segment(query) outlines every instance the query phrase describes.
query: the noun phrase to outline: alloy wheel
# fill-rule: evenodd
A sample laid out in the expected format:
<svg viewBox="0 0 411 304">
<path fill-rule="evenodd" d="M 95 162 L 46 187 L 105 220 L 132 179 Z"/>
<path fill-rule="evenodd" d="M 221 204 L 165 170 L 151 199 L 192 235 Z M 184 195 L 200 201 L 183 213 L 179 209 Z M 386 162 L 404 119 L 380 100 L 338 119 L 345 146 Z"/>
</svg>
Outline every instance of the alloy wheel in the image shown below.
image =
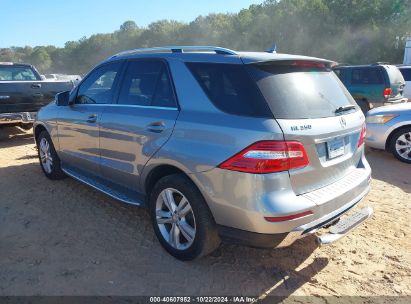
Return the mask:
<svg viewBox="0 0 411 304">
<path fill-rule="evenodd" d="M 173 188 L 167 188 L 160 192 L 156 202 L 156 221 L 159 229 L 165 241 L 174 248 L 180 250 L 184 250 L 190 247 L 194 241 L 196 234 L 196 226 L 195 217 L 191 205 L 185 196 L 177 190 Z"/>
<path fill-rule="evenodd" d="M 51 155 L 50 145 L 47 139 L 43 137 L 40 142 L 39 147 L 39 152 L 41 163 L 42 166 L 46 173 L 50 174 L 52 171 L 53 159 Z"/>
<path fill-rule="evenodd" d="M 407 160 L 411 160 L 411 132 L 406 132 L 398 137 L 395 144 L 395 149 L 399 156 Z"/>
</svg>

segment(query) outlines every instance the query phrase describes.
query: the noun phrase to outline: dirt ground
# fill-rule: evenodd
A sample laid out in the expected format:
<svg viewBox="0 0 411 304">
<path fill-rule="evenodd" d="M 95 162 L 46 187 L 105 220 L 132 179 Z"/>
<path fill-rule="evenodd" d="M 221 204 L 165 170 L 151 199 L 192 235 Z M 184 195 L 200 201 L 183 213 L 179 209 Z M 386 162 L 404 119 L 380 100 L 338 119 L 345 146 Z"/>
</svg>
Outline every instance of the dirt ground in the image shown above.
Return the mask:
<svg viewBox="0 0 411 304">
<path fill-rule="evenodd" d="M 325 296 L 336 295 L 374 296 L 379 295 L 393 296 L 406 295 L 411 296 L 411 166 L 399 162 L 386 152 L 368 151 L 367 157 L 373 169 L 372 191 L 360 206 L 371 205 L 375 211 L 373 217 L 349 235 L 332 246 L 318 248 L 312 236 L 299 241 L 290 248 L 271 250 L 254 249 L 225 243 L 212 255 L 193 262 L 184 263 L 176 260 L 162 250 L 152 230 L 147 212 L 143 209 L 120 203 L 70 178 L 55 182 L 46 179 L 39 166 L 31 133 L 22 131 L 17 128 L 2 128 L 0 132 L 0 295 L 190 295 L 276 295 L 280 296 L 299 295 L 313 295 L 327 303 Z"/>
</svg>

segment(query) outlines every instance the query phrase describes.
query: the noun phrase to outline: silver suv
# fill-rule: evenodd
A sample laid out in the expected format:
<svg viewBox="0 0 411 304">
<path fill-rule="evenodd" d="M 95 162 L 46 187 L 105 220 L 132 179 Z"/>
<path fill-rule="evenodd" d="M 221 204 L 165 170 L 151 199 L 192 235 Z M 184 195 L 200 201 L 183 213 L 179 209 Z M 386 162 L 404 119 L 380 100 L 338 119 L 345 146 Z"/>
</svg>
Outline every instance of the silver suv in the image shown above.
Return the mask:
<svg viewBox="0 0 411 304">
<path fill-rule="evenodd" d="M 123 202 L 149 208 L 154 230 L 162 246 L 173 256 L 182 260 L 189 260 L 208 254 L 218 247 L 222 238 L 256 247 L 283 247 L 326 226 L 331 229 L 317 238 L 321 244 L 330 243 L 340 238 L 371 215 L 372 209 L 367 207 L 340 220 L 341 215 L 357 204 L 368 193 L 371 170 L 364 156 L 364 115 L 331 69 L 333 62 L 318 58 L 262 52 L 236 52 L 222 47 L 168 47 L 132 50 L 115 55 L 94 68 L 72 92 L 59 93 L 55 101 L 40 111 L 34 129 L 41 167 L 48 179 L 59 179 L 68 175 Z"/>
</svg>

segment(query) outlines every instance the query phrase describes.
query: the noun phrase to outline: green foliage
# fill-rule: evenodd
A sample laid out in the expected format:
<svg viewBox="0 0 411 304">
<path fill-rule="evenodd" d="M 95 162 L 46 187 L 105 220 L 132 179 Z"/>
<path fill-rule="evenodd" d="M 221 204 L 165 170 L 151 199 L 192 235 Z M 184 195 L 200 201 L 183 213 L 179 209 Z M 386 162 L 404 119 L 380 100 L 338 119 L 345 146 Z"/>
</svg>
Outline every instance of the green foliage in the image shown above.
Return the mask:
<svg viewBox="0 0 411 304">
<path fill-rule="evenodd" d="M 41 72 L 54 72 L 83 74 L 100 61 L 117 52 L 129 49 L 165 45 L 216 45 L 239 50 L 265 50 L 275 43 L 279 52 L 299 54 L 321 57 L 347 63 L 370 63 L 380 61 L 401 63 L 406 36 L 411 34 L 411 0 L 269 0 L 260 5 L 253 5 L 235 14 L 213 14 L 198 17 L 190 23 L 183 23 L 171 20 L 162 20 L 152 23 L 146 28 L 141 28 L 133 21 L 126 21 L 120 26 L 119 30 L 109 34 L 95 34 L 88 38 L 84 37 L 77 41 L 68 41 L 62 49 L 53 46 L 23 47 L 13 47 L 0 50 L 0 61 L 28 62 L 36 65 Z"/>
</svg>

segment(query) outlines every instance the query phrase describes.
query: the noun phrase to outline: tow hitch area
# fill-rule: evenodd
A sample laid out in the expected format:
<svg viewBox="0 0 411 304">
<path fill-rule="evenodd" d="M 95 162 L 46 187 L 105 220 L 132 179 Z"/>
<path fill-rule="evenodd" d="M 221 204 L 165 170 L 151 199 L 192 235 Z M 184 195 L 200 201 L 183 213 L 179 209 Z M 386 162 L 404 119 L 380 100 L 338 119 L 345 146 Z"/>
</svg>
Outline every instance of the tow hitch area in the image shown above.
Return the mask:
<svg viewBox="0 0 411 304">
<path fill-rule="evenodd" d="M 371 216 L 373 213 L 373 209 L 370 207 L 365 207 L 357 212 L 340 220 L 338 223 L 330 227 L 329 232 L 318 237 L 318 243 L 321 245 L 325 245 L 330 244 L 340 239 Z"/>
</svg>

